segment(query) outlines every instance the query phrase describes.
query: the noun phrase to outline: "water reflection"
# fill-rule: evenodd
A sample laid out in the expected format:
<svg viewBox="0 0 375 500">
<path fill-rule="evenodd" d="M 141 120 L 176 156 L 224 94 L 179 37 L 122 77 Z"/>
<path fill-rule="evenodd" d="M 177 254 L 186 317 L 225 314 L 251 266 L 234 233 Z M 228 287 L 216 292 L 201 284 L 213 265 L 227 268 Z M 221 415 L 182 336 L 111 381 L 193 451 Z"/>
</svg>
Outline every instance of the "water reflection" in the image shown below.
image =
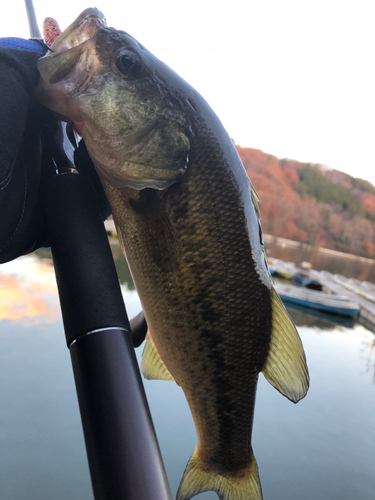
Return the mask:
<svg viewBox="0 0 375 500">
<path fill-rule="evenodd" d="M 54 270 L 51 262 L 40 261 L 32 257 L 25 257 L 25 258 L 5 264 L 0 266 L 0 320 L 20 321 L 23 326 L 42 322 L 45 323 L 52 323 L 56 321 L 59 316 L 59 308 Z"/>
<path fill-rule="evenodd" d="M 310 247 L 306 245 L 296 246 L 287 246 L 280 244 L 268 242 L 266 245 L 267 255 L 269 257 L 280 259 L 286 262 L 295 262 L 297 265 L 304 261 L 310 262 L 315 270 L 325 270 L 335 274 L 340 274 L 349 278 L 355 278 L 364 281 L 369 281 L 375 284 L 375 265 L 366 261 L 361 261 L 349 258 L 334 256 L 320 252 L 318 248 Z M 110 243 L 115 263 L 119 278 L 121 284 L 126 284 L 129 290 L 134 290 L 134 286 L 131 275 L 121 250 L 120 244 L 116 238 L 110 238 Z M 51 252 L 49 249 L 40 249 L 33 254 L 39 259 L 48 261 L 52 259 Z"/>
<path fill-rule="evenodd" d="M 373 383 L 375 386 L 375 339 L 367 341 L 363 341 L 362 346 L 363 344 L 363 354 L 365 361 L 366 368 L 365 369 L 364 373 L 368 373 L 373 374 Z"/>
<path fill-rule="evenodd" d="M 126 285 L 127 290 L 135 290 L 135 288 L 131 275 L 129 268 L 122 252 L 121 247 L 117 239 L 113 238 L 109 240 L 115 265 L 119 280 L 122 285 Z M 38 258 L 38 259 L 52 263 L 52 255 L 50 249 L 40 249 L 32 254 Z"/>
<path fill-rule="evenodd" d="M 286 306 L 297 326 L 314 326 L 318 328 L 327 329 L 334 329 L 336 325 L 346 326 L 351 329 L 354 325 L 354 319 L 311 309 L 295 304 L 290 304 L 286 302 Z M 134 291 L 135 288 L 129 268 L 122 252 L 118 240 L 114 238 L 110 238 L 110 244 L 116 269 L 121 285 L 125 286 L 125 290 Z M 276 245 L 273 246 L 278 248 L 278 252 L 288 261 L 291 257 L 300 258 L 311 257 L 311 253 L 307 254 L 303 248 L 296 251 L 295 247 L 291 249 Z M 46 262 L 52 263 L 52 257 L 49 249 L 41 249 L 33 254 L 39 259 Z M 272 247 L 271 245 L 267 245 L 267 248 Z M 139 305 L 138 310 L 141 310 Z M 276 252 L 274 248 L 273 252 Z"/>
<path fill-rule="evenodd" d="M 284 303 L 296 326 L 311 326 L 322 329 L 329 330 L 333 330 L 340 325 L 349 328 L 354 328 L 354 322 L 353 318 L 346 317 L 317 310 L 313 310 L 297 304 L 290 304 L 284 300 Z"/>
<path fill-rule="evenodd" d="M 112 252 L 114 260 L 117 273 L 121 284 L 126 284 L 128 290 L 135 290 L 135 288 L 129 268 L 125 259 L 122 252 L 121 247 L 117 240 L 116 241 L 111 239 L 110 242 Z"/>
<path fill-rule="evenodd" d="M 0 267 L 1 312 L 0 325 L 0 467 L 1 500 L 65 500 L 70 497 L 79 500 L 93 499 L 92 494 L 70 360 L 64 337 L 50 252 L 44 250 Z M 311 378 L 311 388 L 306 398 L 297 405 L 292 405 L 260 377 L 254 421 L 254 448 L 260 471 L 265 500 L 315 500 L 319 498 L 333 500 L 373 500 L 375 484 L 373 465 L 375 461 L 375 396 L 374 392 L 375 336 L 362 325 L 338 326 L 325 317 L 318 318 L 301 310 L 289 309 L 305 346 Z M 176 491 L 187 461 L 196 445 L 196 436 L 191 416 L 181 389 L 175 384 L 159 381 L 144 381 L 146 391 L 173 495 Z M 135 314 L 140 305 L 118 243 L 113 242 L 112 247 L 129 315 Z M 197 500 L 218 500 L 213 492 L 196 496 Z M 141 347 L 136 354 L 140 360 Z"/>
<path fill-rule="evenodd" d="M 375 264 L 372 262 L 357 260 L 350 258 L 327 254 L 320 252 L 318 248 L 310 247 L 306 245 L 290 246 L 273 242 L 266 242 L 267 256 L 298 264 L 304 261 L 310 262 L 313 268 L 320 271 L 325 270 L 335 274 L 340 274 L 348 278 L 355 278 L 361 281 L 369 281 L 375 284 Z"/>
<path fill-rule="evenodd" d="M 38 259 L 48 261 L 52 263 L 52 256 L 51 249 L 49 248 L 41 248 L 33 253 L 32 255 L 38 258 Z"/>
</svg>

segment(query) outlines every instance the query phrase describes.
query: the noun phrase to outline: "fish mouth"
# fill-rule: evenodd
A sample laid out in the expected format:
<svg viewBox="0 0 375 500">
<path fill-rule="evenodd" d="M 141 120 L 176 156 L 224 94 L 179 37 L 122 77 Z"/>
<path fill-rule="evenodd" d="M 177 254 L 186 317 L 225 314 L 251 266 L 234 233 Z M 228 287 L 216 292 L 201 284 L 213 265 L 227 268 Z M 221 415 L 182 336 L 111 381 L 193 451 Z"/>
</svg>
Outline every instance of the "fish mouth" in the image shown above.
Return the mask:
<svg viewBox="0 0 375 500">
<path fill-rule="evenodd" d="M 51 52 L 60 53 L 67 51 L 76 46 L 92 38 L 100 28 L 107 26 L 104 14 L 96 8 L 88 8 L 83 11 L 55 40 L 50 48 Z"/>
</svg>

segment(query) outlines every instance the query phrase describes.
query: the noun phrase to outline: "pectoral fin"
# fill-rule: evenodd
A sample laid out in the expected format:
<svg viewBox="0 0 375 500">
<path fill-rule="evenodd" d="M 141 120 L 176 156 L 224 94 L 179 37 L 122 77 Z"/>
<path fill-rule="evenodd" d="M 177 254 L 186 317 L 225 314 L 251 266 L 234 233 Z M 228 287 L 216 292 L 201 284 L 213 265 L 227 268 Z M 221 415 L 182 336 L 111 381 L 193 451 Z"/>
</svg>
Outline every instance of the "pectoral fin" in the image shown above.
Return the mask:
<svg viewBox="0 0 375 500">
<path fill-rule="evenodd" d="M 155 346 L 149 333 L 146 336 L 146 343 L 142 355 L 141 371 L 143 375 L 146 379 L 153 380 L 161 380 L 174 381 L 174 379 L 170 373 L 161 359 L 157 351 Z"/>
<path fill-rule="evenodd" d="M 272 323 L 273 325 L 268 356 L 262 371 L 267 380 L 280 392 L 287 398 L 296 403 L 306 395 L 309 385 L 309 377 L 303 345 L 297 331 L 280 298 L 272 287 L 271 291 L 272 311 Z"/>
<path fill-rule="evenodd" d="M 162 202 L 157 191 L 150 189 L 144 189 L 139 194 L 139 198 L 130 200 L 130 204 L 135 213 L 142 219 L 142 223 L 147 240 L 144 251 L 148 253 L 149 257 L 159 268 L 163 272 L 172 272 L 176 270 L 179 264 L 180 258 L 180 244 L 174 228 Z"/>
</svg>

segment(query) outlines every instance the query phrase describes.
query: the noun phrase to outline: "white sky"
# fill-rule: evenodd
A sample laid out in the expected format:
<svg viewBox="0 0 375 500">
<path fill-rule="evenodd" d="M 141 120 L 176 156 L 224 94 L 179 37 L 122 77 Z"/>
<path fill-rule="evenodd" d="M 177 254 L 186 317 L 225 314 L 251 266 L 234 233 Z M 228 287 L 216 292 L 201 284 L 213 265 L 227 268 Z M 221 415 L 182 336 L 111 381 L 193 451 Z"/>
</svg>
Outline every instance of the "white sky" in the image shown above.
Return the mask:
<svg viewBox="0 0 375 500">
<path fill-rule="evenodd" d="M 123 2 L 98 0 L 96 4 L 81 0 L 33 0 L 40 26 L 45 16 L 55 17 L 63 30 L 87 7 L 98 7 L 106 16 L 108 25 L 128 32 L 181 75 L 203 95 L 218 115 L 231 136 L 240 146 L 254 147 L 279 157 L 321 163 L 375 183 L 375 158 L 373 146 L 375 139 L 375 0 L 340 1 L 336 0 L 235 0 L 224 2 L 208 0 L 142 0 Z M 0 36 L 28 37 L 28 27 L 23 0 L 4 1 L 0 23 Z"/>
</svg>

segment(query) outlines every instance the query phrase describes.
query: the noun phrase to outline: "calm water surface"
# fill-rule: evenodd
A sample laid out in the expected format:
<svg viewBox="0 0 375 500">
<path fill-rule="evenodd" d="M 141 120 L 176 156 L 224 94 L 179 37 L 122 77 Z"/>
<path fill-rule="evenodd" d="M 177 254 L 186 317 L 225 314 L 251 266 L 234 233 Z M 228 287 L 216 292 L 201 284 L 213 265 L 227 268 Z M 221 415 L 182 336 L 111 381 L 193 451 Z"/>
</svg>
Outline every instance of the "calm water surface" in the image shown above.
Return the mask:
<svg viewBox="0 0 375 500">
<path fill-rule="evenodd" d="M 334 274 L 340 274 L 348 278 L 355 278 L 362 281 L 369 281 L 375 284 L 375 265 L 374 261 L 366 262 L 343 256 L 332 255 L 319 251 L 320 248 L 308 246 L 293 246 L 283 243 L 277 242 L 277 237 L 274 241 L 266 243 L 267 256 L 298 264 L 304 261 L 310 262 L 313 268 L 320 271 L 326 270 Z"/>
<path fill-rule="evenodd" d="M 0 500 L 93 500 L 69 354 L 65 344 L 54 275 L 49 252 L 40 252 L 0 267 Z M 286 400 L 260 376 L 255 415 L 253 445 L 259 467 L 265 500 L 373 500 L 375 488 L 375 335 L 358 324 L 353 327 L 336 325 L 329 319 L 315 318 L 298 311 L 291 311 L 305 346 L 311 377 L 311 388 L 306 399 L 295 405 Z M 195 431 L 189 411 L 181 390 L 172 382 L 144 381 L 173 495 L 176 491 L 187 461 L 195 446 Z M 134 316 L 141 308 L 118 244 L 113 244 L 113 251 L 129 316 Z M 205 500 L 218 500 L 214 493 L 205 493 L 195 498 Z M 136 353 L 140 358 L 141 347 Z"/>
</svg>

